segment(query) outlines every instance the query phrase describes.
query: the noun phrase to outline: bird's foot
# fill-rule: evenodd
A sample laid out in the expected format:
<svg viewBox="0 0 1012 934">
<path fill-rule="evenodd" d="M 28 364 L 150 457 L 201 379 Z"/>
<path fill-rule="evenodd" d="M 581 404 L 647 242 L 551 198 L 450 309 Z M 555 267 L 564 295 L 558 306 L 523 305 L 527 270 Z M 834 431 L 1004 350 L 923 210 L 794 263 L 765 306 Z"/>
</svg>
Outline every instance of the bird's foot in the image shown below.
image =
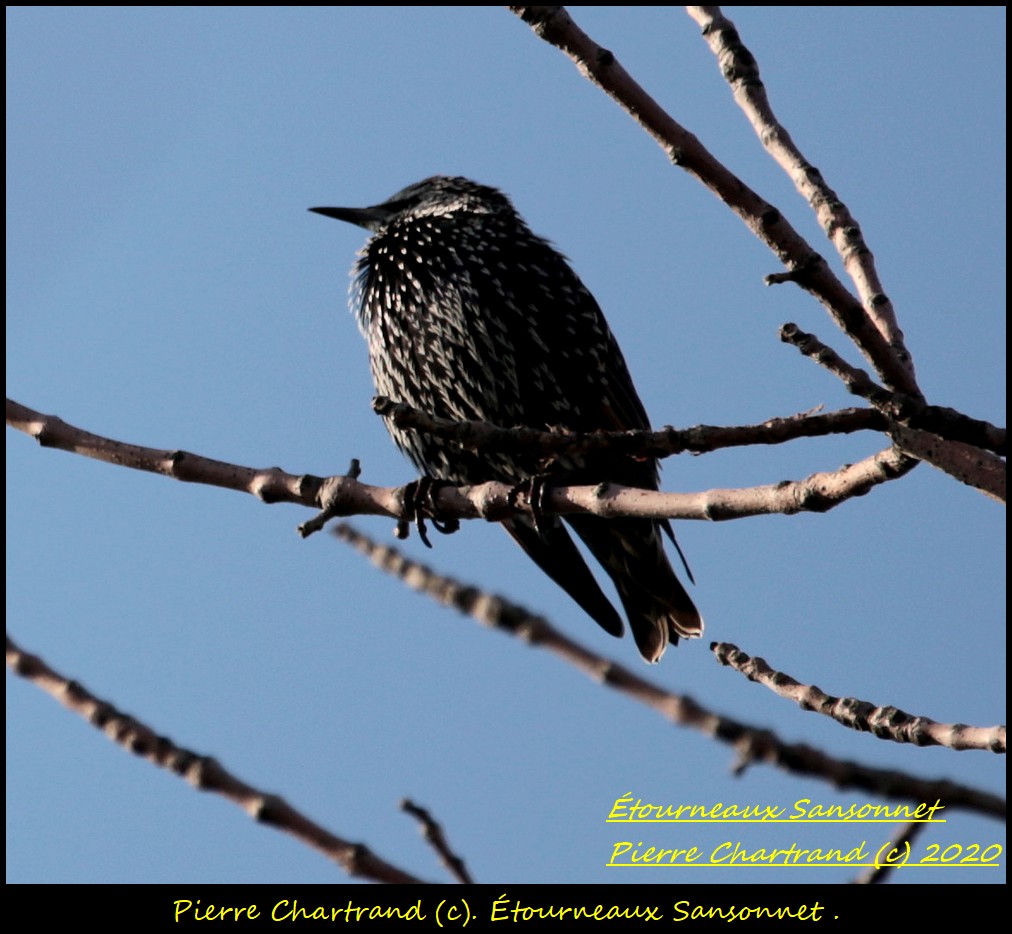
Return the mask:
<svg viewBox="0 0 1012 934">
<path fill-rule="evenodd" d="M 511 506 L 515 506 L 518 498 L 523 494 L 526 498 L 530 507 L 532 520 L 535 530 L 542 535 L 541 523 L 544 517 L 544 502 L 546 491 L 550 477 L 546 474 L 538 474 L 514 485 L 507 497 L 507 501 Z"/>
<path fill-rule="evenodd" d="M 451 534 L 459 530 L 459 521 L 455 518 L 442 519 L 438 515 L 436 500 L 440 489 L 454 484 L 425 475 L 417 481 L 412 481 L 404 487 L 404 506 L 405 518 L 399 521 L 396 530 L 396 538 L 407 539 L 411 522 L 415 524 L 420 539 L 426 547 L 431 548 L 424 516 L 427 513 L 434 528 L 442 534 Z"/>
</svg>

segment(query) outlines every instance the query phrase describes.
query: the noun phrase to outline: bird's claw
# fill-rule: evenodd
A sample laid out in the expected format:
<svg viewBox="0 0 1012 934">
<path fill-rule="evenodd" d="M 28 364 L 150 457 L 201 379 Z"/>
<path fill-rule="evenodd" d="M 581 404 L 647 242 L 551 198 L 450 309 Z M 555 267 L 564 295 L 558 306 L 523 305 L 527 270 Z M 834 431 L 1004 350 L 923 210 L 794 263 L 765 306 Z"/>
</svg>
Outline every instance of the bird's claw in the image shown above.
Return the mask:
<svg viewBox="0 0 1012 934">
<path fill-rule="evenodd" d="M 549 479 L 548 474 L 538 474 L 514 485 L 507 496 L 507 502 L 514 507 L 518 498 L 522 494 L 526 496 L 531 512 L 533 526 L 538 533 L 542 535 L 542 522 L 544 518 L 544 502 Z"/>
<path fill-rule="evenodd" d="M 404 488 L 404 504 L 405 518 L 399 521 L 395 533 L 397 538 L 402 540 L 408 538 L 410 523 L 414 523 L 421 541 L 428 548 L 432 547 L 427 531 L 424 515 L 427 513 L 434 528 L 442 534 L 451 534 L 459 530 L 459 521 L 455 518 L 442 519 L 438 517 L 436 499 L 441 488 L 454 485 L 446 481 L 438 480 L 430 476 L 424 476 L 418 480 L 408 483 Z"/>
</svg>

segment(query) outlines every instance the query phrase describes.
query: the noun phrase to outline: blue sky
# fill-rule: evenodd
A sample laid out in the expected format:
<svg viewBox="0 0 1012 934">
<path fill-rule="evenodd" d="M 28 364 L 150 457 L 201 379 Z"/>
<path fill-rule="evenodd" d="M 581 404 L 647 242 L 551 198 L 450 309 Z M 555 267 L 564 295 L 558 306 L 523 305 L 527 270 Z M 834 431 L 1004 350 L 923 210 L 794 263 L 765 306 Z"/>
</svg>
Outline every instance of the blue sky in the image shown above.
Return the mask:
<svg viewBox="0 0 1012 934">
<path fill-rule="evenodd" d="M 371 409 L 366 350 L 346 306 L 348 272 L 365 232 L 306 213 L 313 204 L 371 204 L 432 173 L 463 174 L 507 191 L 533 228 L 563 249 L 607 313 L 654 424 L 740 424 L 853 401 L 832 377 L 777 340 L 778 325 L 793 320 L 860 362 L 815 302 L 793 288 L 762 286 L 776 259 L 562 56 L 502 8 L 7 8 L 7 395 L 89 430 L 136 443 L 298 473 L 335 474 L 359 457 L 367 483 L 395 485 L 413 477 Z M 49 451 L 9 430 L 7 456 L 7 620 L 14 639 L 114 704 L 420 876 L 439 880 L 441 871 L 396 803 L 406 795 L 432 809 L 480 882 L 661 882 L 657 875 L 604 868 L 618 833 L 603 820 L 623 793 L 660 803 L 883 802 L 759 766 L 734 779 L 730 750 L 605 690 L 551 658 L 409 593 L 327 535 L 298 539 L 305 512 Z M 1004 757 L 890 745 L 799 710 L 714 663 L 705 642 L 729 640 L 807 683 L 947 722 L 1005 722 L 1005 534 L 1003 509 L 927 465 L 828 514 L 678 525 L 709 638 L 677 649 L 648 671 L 631 644 L 604 635 L 494 527 L 471 523 L 428 553 L 413 539 L 405 549 L 441 570 L 523 602 L 590 646 L 719 711 L 847 758 L 1004 792 Z M 931 401 L 1005 424 L 1004 8 L 729 8 L 785 126 L 860 221 Z M 10 882 L 341 882 L 346 877 L 320 856 L 118 748 L 26 682 L 7 676 L 7 877 Z M 680 8 L 574 8 L 573 17 L 719 158 L 783 211 L 824 255 L 832 254 L 809 211 L 748 128 L 695 25 Z M 874 435 L 666 460 L 663 488 L 688 491 L 776 482 L 854 462 L 884 446 Z M 885 830 L 831 826 L 739 831 L 747 846 L 852 846 Z M 663 882 L 838 883 L 848 870 L 664 870 Z M 1005 844 L 1002 824 L 955 811 L 923 844 Z M 947 868 L 901 872 L 899 883 L 1003 882 L 1005 870 Z M 659 846 L 715 845 L 740 830 L 692 827 L 648 837 Z M 359 519 L 363 531 L 391 543 L 390 521 Z"/>
</svg>

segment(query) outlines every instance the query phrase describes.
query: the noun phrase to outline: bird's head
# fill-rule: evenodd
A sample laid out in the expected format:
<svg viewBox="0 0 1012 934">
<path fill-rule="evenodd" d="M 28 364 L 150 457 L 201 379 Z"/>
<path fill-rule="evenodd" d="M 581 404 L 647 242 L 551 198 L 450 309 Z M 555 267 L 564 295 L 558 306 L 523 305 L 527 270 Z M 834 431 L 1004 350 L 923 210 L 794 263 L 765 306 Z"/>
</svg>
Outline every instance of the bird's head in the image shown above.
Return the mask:
<svg viewBox="0 0 1012 934">
<path fill-rule="evenodd" d="M 515 210 L 507 197 L 495 188 L 482 185 L 463 177 L 433 176 L 405 188 L 379 204 L 362 208 L 328 207 L 315 207 L 308 210 L 325 216 L 349 222 L 376 233 L 393 222 L 457 214 L 493 214 L 505 212 L 515 215 Z"/>
</svg>

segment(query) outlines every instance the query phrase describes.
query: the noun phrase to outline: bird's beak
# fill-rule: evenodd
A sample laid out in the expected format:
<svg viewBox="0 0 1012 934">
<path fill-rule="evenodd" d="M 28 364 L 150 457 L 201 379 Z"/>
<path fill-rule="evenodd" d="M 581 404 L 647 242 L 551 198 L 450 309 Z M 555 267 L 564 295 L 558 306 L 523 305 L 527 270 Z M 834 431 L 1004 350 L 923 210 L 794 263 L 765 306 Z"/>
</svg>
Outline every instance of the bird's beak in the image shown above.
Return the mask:
<svg viewBox="0 0 1012 934">
<path fill-rule="evenodd" d="M 308 209 L 312 212 L 328 217 L 348 222 L 375 232 L 389 220 L 395 212 L 384 205 L 362 208 L 324 207 L 315 207 Z"/>
</svg>

